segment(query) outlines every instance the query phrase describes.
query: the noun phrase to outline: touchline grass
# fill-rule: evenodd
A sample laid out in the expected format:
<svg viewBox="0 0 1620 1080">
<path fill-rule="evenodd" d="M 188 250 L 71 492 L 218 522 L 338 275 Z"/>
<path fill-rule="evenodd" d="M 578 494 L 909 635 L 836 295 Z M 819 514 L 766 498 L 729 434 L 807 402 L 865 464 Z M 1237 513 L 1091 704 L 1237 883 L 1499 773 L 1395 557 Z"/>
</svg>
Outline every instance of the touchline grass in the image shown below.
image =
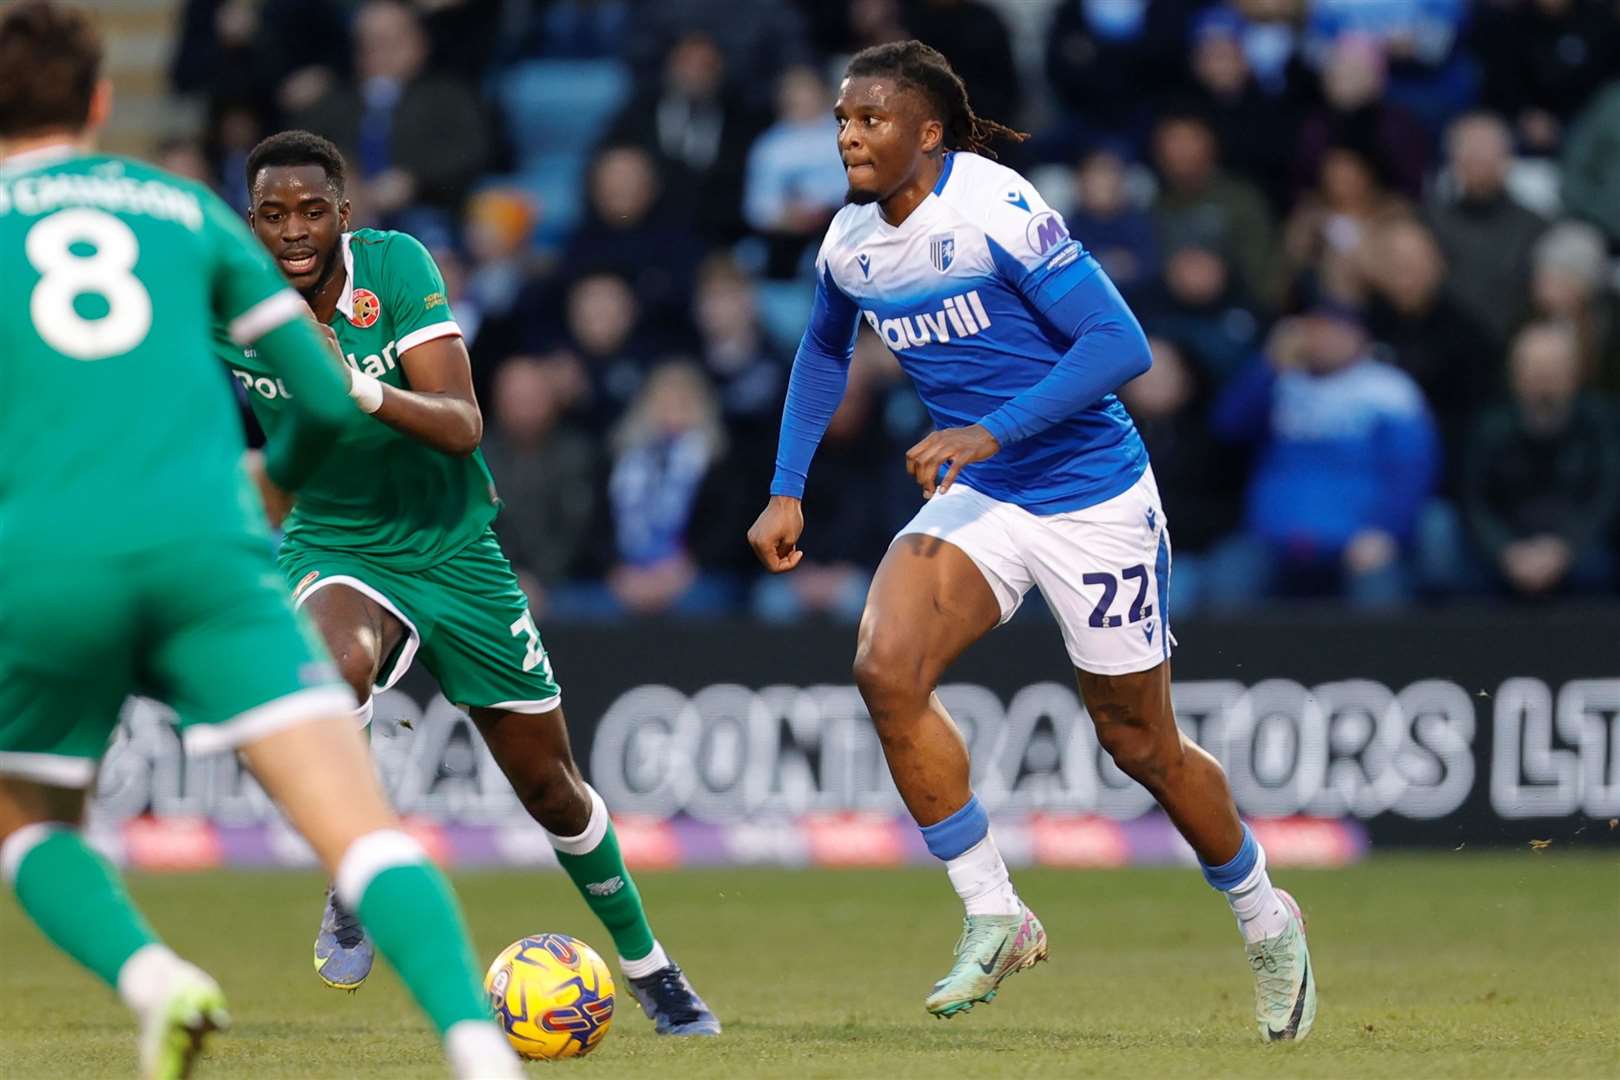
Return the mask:
<svg viewBox="0 0 1620 1080">
<path fill-rule="evenodd" d="M 925 871 L 695 871 L 638 875 L 656 932 L 726 1025 L 720 1040 L 660 1040 L 622 990 L 613 1028 L 597 1053 L 581 1062 L 530 1066 L 536 1076 L 575 1070 L 600 1078 L 912 1077 L 1592 1077 L 1620 1075 L 1620 856 L 1522 850 L 1497 854 L 1383 856 L 1348 870 L 1277 872 L 1305 909 L 1322 1001 L 1315 1033 L 1300 1046 L 1264 1046 L 1252 1026 L 1249 974 L 1226 907 L 1193 870 L 1022 871 L 1014 879 L 1049 929 L 1052 961 L 1008 980 L 995 1003 L 948 1022 L 926 1016 L 922 998 L 949 963 L 961 910 L 942 873 Z M 214 873 L 135 876 L 132 891 L 173 946 L 220 978 L 237 1020 L 200 1063 L 196 1077 L 443 1077 L 445 1071 L 428 1030 L 385 965 L 353 996 L 320 986 L 309 963 L 324 883 L 313 874 Z M 8 897 L 0 901 L 0 1077 L 127 1077 L 134 1072 L 134 1026 L 114 996 L 49 948 Z M 476 873 L 455 877 L 484 959 L 523 934 L 548 930 L 575 934 L 611 956 L 608 940 L 559 873 Z"/>
</svg>

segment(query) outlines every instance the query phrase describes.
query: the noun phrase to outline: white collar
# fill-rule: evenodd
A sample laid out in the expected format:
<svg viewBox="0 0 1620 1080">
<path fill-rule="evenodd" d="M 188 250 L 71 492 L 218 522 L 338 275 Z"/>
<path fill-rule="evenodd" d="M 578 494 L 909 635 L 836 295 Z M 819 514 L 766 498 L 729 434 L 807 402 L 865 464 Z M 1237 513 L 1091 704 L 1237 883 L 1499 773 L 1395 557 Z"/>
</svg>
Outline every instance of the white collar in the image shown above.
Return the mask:
<svg viewBox="0 0 1620 1080">
<path fill-rule="evenodd" d="M 42 146 L 32 150 L 0 157 L 0 167 L 8 171 L 27 171 L 47 166 L 82 154 L 82 148 L 74 141 L 61 141 Z"/>
<path fill-rule="evenodd" d="M 354 278 L 354 261 L 351 247 L 352 233 L 343 233 L 340 240 L 346 280 L 344 288 L 336 302 L 336 309 L 352 322 L 355 313 L 353 296 L 355 287 Z"/>
</svg>

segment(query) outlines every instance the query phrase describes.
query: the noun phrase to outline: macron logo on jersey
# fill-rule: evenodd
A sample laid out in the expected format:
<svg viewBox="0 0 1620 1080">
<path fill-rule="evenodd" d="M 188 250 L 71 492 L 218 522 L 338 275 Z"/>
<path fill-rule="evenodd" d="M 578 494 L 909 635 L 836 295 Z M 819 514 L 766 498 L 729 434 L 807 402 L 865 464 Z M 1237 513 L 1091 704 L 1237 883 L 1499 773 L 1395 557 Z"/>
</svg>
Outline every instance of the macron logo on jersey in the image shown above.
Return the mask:
<svg viewBox="0 0 1620 1080">
<path fill-rule="evenodd" d="M 953 340 L 977 335 L 992 323 L 976 289 L 963 294 L 946 298 L 939 309 L 914 315 L 879 320 L 874 312 L 862 311 L 868 323 L 882 338 L 890 349 L 897 352 L 930 343 L 945 344 Z"/>
</svg>

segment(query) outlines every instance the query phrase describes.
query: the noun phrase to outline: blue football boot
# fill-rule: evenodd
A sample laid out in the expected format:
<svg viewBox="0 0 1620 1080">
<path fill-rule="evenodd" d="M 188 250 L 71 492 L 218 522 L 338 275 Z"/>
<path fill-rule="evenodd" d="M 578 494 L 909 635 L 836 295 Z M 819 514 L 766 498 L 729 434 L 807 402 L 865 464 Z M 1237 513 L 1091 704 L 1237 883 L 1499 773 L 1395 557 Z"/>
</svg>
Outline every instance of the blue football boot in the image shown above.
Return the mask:
<svg viewBox="0 0 1620 1080">
<path fill-rule="evenodd" d="M 314 946 L 314 967 L 321 980 L 329 987 L 353 992 L 361 986 L 371 971 L 375 953 L 374 946 L 355 915 L 340 904 L 333 888 L 329 886 L 320 930 Z"/>
<path fill-rule="evenodd" d="M 718 1036 L 721 1032 L 720 1022 L 695 991 L 678 965 L 671 963 L 645 977 L 628 979 L 631 994 L 649 1019 L 655 1020 L 657 1034 L 680 1036 Z"/>
</svg>

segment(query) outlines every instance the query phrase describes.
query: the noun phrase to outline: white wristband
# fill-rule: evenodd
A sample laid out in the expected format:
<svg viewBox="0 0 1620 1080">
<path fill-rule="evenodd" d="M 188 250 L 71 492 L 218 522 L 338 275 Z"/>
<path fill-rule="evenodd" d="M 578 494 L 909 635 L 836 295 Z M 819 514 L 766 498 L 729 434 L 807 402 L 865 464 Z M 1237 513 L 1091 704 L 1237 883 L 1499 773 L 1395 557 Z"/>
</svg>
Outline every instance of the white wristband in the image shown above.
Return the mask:
<svg viewBox="0 0 1620 1080">
<path fill-rule="evenodd" d="M 383 405 L 383 384 L 376 378 L 361 372 L 351 369 L 351 376 L 349 394 L 363 412 L 374 415 Z"/>
</svg>

